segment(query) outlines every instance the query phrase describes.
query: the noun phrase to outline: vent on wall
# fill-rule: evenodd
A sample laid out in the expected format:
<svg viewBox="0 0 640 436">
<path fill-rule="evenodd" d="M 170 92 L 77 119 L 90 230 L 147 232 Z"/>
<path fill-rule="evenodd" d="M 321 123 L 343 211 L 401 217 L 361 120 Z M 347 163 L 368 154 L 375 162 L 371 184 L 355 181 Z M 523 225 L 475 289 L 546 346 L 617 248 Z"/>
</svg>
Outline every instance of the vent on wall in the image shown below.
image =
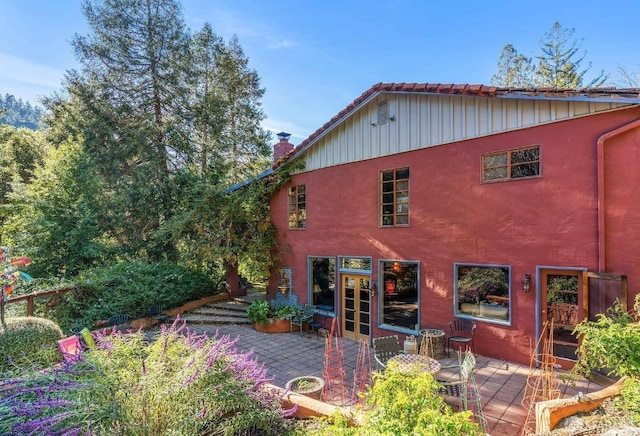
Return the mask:
<svg viewBox="0 0 640 436">
<path fill-rule="evenodd" d="M 384 102 L 379 103 L 377 107 L 377 125 L 382 125 L 387 124 L 389 120 L 388 109 L 388 102 L 386 101 L 382 101 Z"/>
</svg>

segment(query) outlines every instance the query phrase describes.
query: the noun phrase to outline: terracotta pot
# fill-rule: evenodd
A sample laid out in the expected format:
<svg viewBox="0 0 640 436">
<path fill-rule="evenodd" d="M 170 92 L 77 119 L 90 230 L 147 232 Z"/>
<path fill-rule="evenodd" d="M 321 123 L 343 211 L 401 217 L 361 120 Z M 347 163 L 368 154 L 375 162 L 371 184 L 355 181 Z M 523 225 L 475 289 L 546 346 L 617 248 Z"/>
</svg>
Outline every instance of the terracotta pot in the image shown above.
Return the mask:
<svg viewBox="0 0 640 436">
<path fill-rule="evenodd" d="M 286 333 L 291 332 L 291 325 L 290 320 L 273 319 L 273 322 L 268 322 L 266 326 L 259 323 L 254 323 L 254 329 L 259 332 L 268 333 Z"/>
</svg>

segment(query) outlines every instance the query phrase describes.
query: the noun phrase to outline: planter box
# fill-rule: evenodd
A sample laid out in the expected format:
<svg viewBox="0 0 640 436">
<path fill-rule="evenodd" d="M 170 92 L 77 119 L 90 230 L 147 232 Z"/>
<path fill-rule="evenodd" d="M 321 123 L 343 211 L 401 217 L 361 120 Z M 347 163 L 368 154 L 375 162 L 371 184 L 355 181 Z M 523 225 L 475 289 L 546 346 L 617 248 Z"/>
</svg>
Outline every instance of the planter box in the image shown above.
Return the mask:
<svg viewBox="0 0 640 436">
<path fill-rule="evenodd" d="M 291 332 L 291 324 L 290 320 L 275 319 L 273 322 L 263 325 L 259 323 L 254 323 L 254 329 L 259 332 L 266 333 L 287 333 Z"/>
</svg>

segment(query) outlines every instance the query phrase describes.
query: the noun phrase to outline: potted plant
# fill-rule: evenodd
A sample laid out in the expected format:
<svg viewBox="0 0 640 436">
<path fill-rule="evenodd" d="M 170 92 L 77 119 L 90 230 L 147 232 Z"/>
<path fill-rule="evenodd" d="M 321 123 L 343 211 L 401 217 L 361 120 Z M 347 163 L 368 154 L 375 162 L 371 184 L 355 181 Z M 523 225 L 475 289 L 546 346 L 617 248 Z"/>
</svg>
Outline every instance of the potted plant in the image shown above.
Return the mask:
<svg viewBox="0 0 640 436">
<path fill-rule="evenodd" d="M 285 385 L 285 389 L 296 394 L 304 395 L 317 400 L 321 400 L 321 395 L 325 384 L 322 378 L 315 376 L 302 376 L 289 380 Z"/>
<path fill-rule="evenodd" d="M 297 314 L 301 311 L 300 307 L 295 305 L 286 305 L 276 308 L 268 302 L 264 300 L 256 300 L 246 309 L 248 320 L 254 323 L 254 327 L 257 331 L 269 333 L 282 333 L 291 331 L 291 317 Z"/>
<path fill-rule="evenodd" d="M 257 300 L 252 302 L 246 310 L 249 321 L 260 324 L 266 326 L 269 321 L 273 316 L 273 309 L 269 303 L 265 300 Z"/>
</svg>

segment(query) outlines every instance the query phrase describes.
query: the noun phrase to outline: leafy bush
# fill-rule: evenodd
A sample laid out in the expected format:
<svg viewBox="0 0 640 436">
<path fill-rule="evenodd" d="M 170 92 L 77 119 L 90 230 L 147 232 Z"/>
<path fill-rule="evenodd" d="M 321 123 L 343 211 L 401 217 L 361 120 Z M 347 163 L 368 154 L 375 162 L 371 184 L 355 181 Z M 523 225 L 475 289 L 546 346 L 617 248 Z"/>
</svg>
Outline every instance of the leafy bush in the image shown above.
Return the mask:
<svg viewBox="0 0 640 436">
<path fill-rule="evenodd" d="M 596 321 L 584 320 L 575 327 L 574 332 L 580 336 L 581 340 L 578 352 L 578 360 L 572 371 L 583 376 L 589 376 L 592 370 L 608 369 L 609 373 L 619 377 L 625 376 L 640 377 L 640 316 L 638 312 L 640 305 L 640 294 L 637 294 L 635 301 L 633 314 L 625 312 L 618 301 L 604 314 L 598 314 Z"/>
<path fill-rule="evenodd" d="M 60 327 L 52 321 L 46 319 L 33 317 L 6 318 L 6 326 L 0 326 L 0 371 L 5 371 L 14 367 L 23 367 L 33 365 L 47 367 L 59 361 L 60 357 L 57 341 L 63 337 Z"/>
<path fill-rule="evenodd" d="M 171 328 L 165 328 L 154 342 L 147 344 L 142 333 L 96 337 L 96 348 L 83 355 L 84 360 L 49 373 L 31 373 L 27 377 L 0 380 L 0 434 L 116 434 L 139 435 L 161 434 L 274 435 L 282 434 L 283 419 L 290 411 L 282 410 L 282 399 L 274 392 L 264 388 L 266 370 L 247 354 L 239 353 L 235 347 L 236 341 L 226 336 L 209 338 L 205 335 L 198 335 L 174 324 Z"/>
<path fill-rule="evenodd" d="M 283 305 L 279 307 L 275 307 L 265 300 L 254 300 L 246 310 L 249 321 L 266 325 L 269 319 L 274 318 L 283 319 L 281 320 L 289 319 L 293 316 L 301 313 L 301 307 L 294 305 Z"/>
<path fill-rule="evenodd" d="M 429 435 L 468 436 L 485 434 L 476 423 L 471 420 L 472 411 L 454 412 L 451 408 L 437 392 L 439 385 L 432 375 L 417 371 L 406 373 L 395 370 L 392 361 L 385 371 L 373 374 L 374 384 L 365 395 L 367 406 L 363 413 L 363 424 L 358 426 L 351 426 L 343 416 L 332 417 L 331 424 L 309 434 L 333 436 L 338 435 Z"/>
<path fill-rule="evenodd" d="M 61 296 L 59 303 L 52 310 L 49 316 L 57 321 L 64 330 L 73 327 L 92 326 L 96 321 L 103 320 L 115 314 L 126 313 L 135 318 L 147 316 L 147 307 L 154 304 L 159 304 L 168 309 L 176 307 L 189 301 L 218 293 L 221 288 L 204 274 L 171 263 L 121 263 L 107 267 L 85 271 L 77 277 L 75 289 Z"/>
</svg>

